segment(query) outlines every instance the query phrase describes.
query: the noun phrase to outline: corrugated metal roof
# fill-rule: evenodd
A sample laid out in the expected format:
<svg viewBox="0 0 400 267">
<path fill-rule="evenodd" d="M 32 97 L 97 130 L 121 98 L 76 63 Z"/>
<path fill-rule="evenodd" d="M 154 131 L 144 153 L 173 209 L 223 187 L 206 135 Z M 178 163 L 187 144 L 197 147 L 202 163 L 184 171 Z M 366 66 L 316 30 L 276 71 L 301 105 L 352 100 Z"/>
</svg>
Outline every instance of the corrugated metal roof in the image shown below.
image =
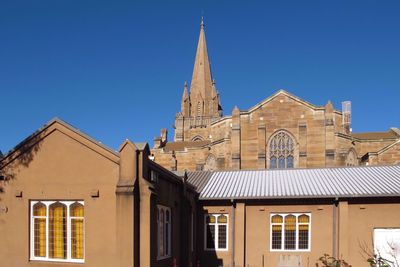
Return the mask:
<svg viewBox="0 0 400 267">
<path fill-rule="evenodd" d="M 194 186 L 198 192 L 202 192 L 202 191 L 213 174 L 213 172 L 211 171 L 194 171 L 196 172 L 192 172 L 188 173 L 188 179 L 187 181 Z"/>
<path fill-rule="evenodd" d="M 200 193 L 200 199 L 206 200 L 217 199 L 268 199 L 291 198 L 320 198 L 343 197 L 365 197 L 388 196 L 400 196 L 400 165 L 394 166 L 374 166 L 307 169 L 263 170 L 249 170 L 227 171 L 205 172 L 188 172 L 189 182 L 195 185 Z"/>
</svg>

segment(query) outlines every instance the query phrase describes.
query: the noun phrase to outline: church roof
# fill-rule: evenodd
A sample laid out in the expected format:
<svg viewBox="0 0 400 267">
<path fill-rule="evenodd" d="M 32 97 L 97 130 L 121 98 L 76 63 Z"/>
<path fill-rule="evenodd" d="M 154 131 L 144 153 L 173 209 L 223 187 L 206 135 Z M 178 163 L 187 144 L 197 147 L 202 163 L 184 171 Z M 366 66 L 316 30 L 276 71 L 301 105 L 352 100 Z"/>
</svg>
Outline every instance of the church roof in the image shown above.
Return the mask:
<svg viewBox="0 0 400 267">
<path fill-rule="evenodd" d="M 384 132 L 371 132 L 357 133 L 353 133 L 352 136 L 359 139 L 375 140 L 380 139 L 395 139 L 400 137 L 395 131 L 391 130 Z"/>
<path fill-rule="evenodd" d="M 191 148 L 196 147 L 201 147 L 209 144 L 210 142 L 209 140 L 205 140 L 203 141 L 187 141 L 169 142 L 165 144 L 164 150 L 165 152 L 176 151 L 182 151 L 189 147 Z"/>
<path fill-rule="evenodd" d="M 218 171 L 212 172 L 188 172 L 188 181 L 199 188 L 196 189 L 200 192 L 200 199 L 205 200 L 255 199 L 284 199 L 319 198 L 334 198 L 338 197 L 345 198 L 370 197 L 400 197 L 400 165 L 392 166 L 377 166 L 345 167 L 306 169 L 255 170 Z"/>
</svg>

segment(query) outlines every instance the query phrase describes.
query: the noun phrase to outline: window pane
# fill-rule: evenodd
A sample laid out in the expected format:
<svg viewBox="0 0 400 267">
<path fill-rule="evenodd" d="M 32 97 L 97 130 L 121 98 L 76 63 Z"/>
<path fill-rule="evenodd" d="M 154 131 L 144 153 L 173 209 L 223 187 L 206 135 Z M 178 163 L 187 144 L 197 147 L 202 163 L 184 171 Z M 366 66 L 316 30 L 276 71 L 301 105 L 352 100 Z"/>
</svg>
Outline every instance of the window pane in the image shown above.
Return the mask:
<svg viewBox="0 0 400 267">
<path fill-rule="evenodd" d="M 43 203 L 39 202 L 40 203 L 36 203 L 33 207 L 33 216 L 46 216 L 46 207 Z"/>
<path fill-rule="evenodd" d="M 51 205 L 50 206 L 49 229 L 49 258 L 66 259 L 66 244 L 67 246 L 66 237 L 66 206 L 58 202 Z"/>
<path fill-rule="evenodd" d="M 283 217 L 279 215 L 276 215 L 272 216 L 271 222 L 274 223 L 282 223 L 283 221 Z"/>
<path fill-rule="evenodd" d="M 294 163 L 293 156 L 288 156 L 287 159 L 287 168 L 293 168 L 294 167 Z"/>
<path fill-rule="evenodd" d="M 290 250 L 294 250 L 296 246 L 296 217 L 292 215 L 289 215 L 285 217 L 285 240 L 284 245 L 285 249 Z"/>
<path fill-rule="evenodd" d="M 207 225 L 206 228 L 206 247 L 209 249 L 215 249 L 215 226 L 213 225 Z"/>
<path fill-rule="evenodd" d="M 34 221 L 34 256 L 37 257 L 46 257 L 46 219 L 44 218 L 35 218 Z"/>
<path fill-rule="evenodd" d="M 272 228 L 272 249 L 282 249 L 282 226 L 280 225 L 273 225 Z"/>
<path fill-rule="evenodd" d="M 33 211 L 34 221 L 34 256 L 37 257 L 46 257 L 46 207 L 43 203 L 39 202 L 40 203 L 36 203 L 33 207 Z"/>
<path fill-rule="evenodd" d="M 304 214 L 302 214 L 302 215 L 298 217 L 298 222 L 301 223 L 309 223 L 309 216 L 308 216 Z"/>
<path fill-rule="evenodd" d="M 309 239 L 308 241 L 309 235 L 309 226 L 307 225 L 299 225 L 299 239 L 298 248 L 301 249 L 308 249 L 308 245 Z"/>
<path fill-rule="evenodd" d="M 278 161 L 279 166 L 277 167 L 281 168 L 285 168 L 285 158 L 283 157 L 279 157 L 279 163 Z"/>
<path fill-rule="evenodd" d="M 84 206 L 81 204 L 77 202 L 75 202 L 75 203 L 71 205 L 70 210 L 70 216 L 75 217 L 84 217 Z"/>
<path fill-rule="evenodd" d="M 270 162 L 270 168 L 272 169 L 276 169 L 277 167 L 277 159 L 275 157 L 271 157 Z"/>
<path fill-rule="evenodd" d="M 215 223 L 216 221 L 215 216 L 211 215 L 208 215 L 206 220 L 208 224 L 209 223 Z"/>
<path fill-rule="evenodd" d="M 227 216 L 223 215 L 219 215 L 221 216 L 218 216 L 218 223 L 227 223 Z"/>
<path fill-rule="evenodd" d="M 77 259 L 83 259 L 84 251 L 84 245 L 83 247 L 84 241 L 84 220 L 82 219 L 72 219 L 71 222 L 71 240 L 72 258 Z"/>
<path fill-rule="evenodd" d="M 161 210 L 160 215 L 159 233 L 159 249 L 160 253 L 159 254 L 160 256 L 164 256 L 165 255 L 164 244 L 164 212 L 165 211 Z"/>
<path fill-rule="evenodd" d="M 169 230 L 169 224 L 167 221 L 165 224 L 165 255 L 169 255 L 169 246 L 170 238 L 169 233 L 170 235 Z"/>
<path fill-rule="evenodd" d="M 218 248 L 221 249 L 226 249 L 227 247 L 227 226 L 225 225 L 219 225 L 218 228 Z"/>
</svg>

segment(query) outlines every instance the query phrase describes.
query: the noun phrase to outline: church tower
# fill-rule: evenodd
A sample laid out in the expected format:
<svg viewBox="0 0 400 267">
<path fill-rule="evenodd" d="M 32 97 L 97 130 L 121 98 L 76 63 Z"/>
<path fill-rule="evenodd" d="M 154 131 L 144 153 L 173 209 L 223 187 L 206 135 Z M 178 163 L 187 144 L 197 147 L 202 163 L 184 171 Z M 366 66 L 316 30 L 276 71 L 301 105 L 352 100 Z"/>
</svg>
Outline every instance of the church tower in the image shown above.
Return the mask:
<svg viewBox="0 0 400 267">
<path fill-rule="evenodd" d="M 191 136 L 187 136 L 186 131 L 193 128 L 206 128 L 215 120 L 222 117 L 222 109 L 220 102 L 219 95 L 215 86 L 215 82 L 212 78 L 211 68 L 208 53 L 206 42 L 204 21 L 202 17 L 200 28 L 200 33 L 196 53 L 192 77 L 190 85 L 190 93 L 188 90 L 188 85 L 185 81 L 181 103 L 181 111 L 176 115 L 175 126 L 175 141 L 193 141 Z"/>
</svg>

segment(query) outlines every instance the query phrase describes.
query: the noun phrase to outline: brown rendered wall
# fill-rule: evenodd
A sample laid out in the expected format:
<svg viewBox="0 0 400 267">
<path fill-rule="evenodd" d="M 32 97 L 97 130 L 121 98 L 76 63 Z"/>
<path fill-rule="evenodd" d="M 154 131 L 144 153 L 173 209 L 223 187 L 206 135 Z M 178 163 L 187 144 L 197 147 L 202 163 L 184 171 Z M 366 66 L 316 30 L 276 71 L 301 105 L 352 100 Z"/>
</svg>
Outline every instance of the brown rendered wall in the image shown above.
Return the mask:
<svg viewBox="0 0 400 267">
<path fill-rule="evenodd" d="M 400 200 L 391 200 L 389 204 L 382 200 L 361 200 L 353 201 L 341 200 L 337 203 L 333 199 L 320 201 L 314 200 L 300 201 L 302 200 L 281 201 L 277 200 L 265 202 L 251 203 L 237 202 L 235 211 L 229 202 L 221 202 L 203 201 L 202 214 L 198 218 L 199 229 L 198 234 L 200 239 L 198 244 L 199 248 L 198 252 L 201 259 L 201 266 L 208 267 L 219 266 L 218 264 L 231 267 L 233 246 L 234 244 L 234 259 L 236 267 L 256 267 L 279 266 L 279 258 L 284 255 L 301 256 L 301 267 L 314 267 L 319 257 L 324 254 L 335 255 L 344 259 L 353 266 L 362 267 L 367 267 L 366 255 L 362 253 L 364 243 L 371 252 L 372 246 L 372 236 L 374 228 L 400 228 L 400 215 L 398 211 L 400 207 Z M 307 252 L 276 252 L 270 251 L 270 214 L 275 213 L 306 213 L 311 213 L 311 250 Z M 229 213 L 229 251 L 204 251 L 204 216 L 208 213 Z M 235 236 L 232 235 L 234 211 L 235 215 Z"/>
<path fill-rule="evenodd" d="M 196 192 L 178 177 L 148 159 L 149 151 L 147 144 L 139 149 L 136 145 L 129 141 L 124 142 L 119 153 L 111 151 L 68 126 L 56 121 L 41 131 L 1 162 L 1 174 L 11 179 L 0 184 L 5 189 L 0 195 L 0 259 L 0 267 L 21 267 L 30 266 L 34 267 L 57 266 L 129 267 L 172 266 L 173 261 L 179 266 L 188 266 L 196 260 L 196 254 L 190 250 L 190 224 L 191 212 L 196 210 Z M 30 260 L 30 200 L 77 200 L 84 201 L 85 252 L 84 263 L 51 262 Z M 170 207 L 172 215 L 172 242 L 171 257 L 161 260 L 157 260 L 157 204 Z M 153 182 L 149 179 L 151 169 L 159 174 L 157 181 Z M 6 206 L 8 212 L 3 212 Z M 19 154 L 20 150 L 26 153 Z"/>
<path fill-rule="evenodd" d="M 368 266 L 365 262 L 366 255 L 365 250 L 372 251 L 373 249 L 373 234 L 374 228 L 400 228 L 400 203 L 374 204 L 356 203 L 350 203 L 349 204 L 348 242 L 348 256 L 346 257 L 353 266 Z"/>
<path fill-rule="evenodd" d="M 83 200 L 85 205 L 85 263 L 79 266 L 107 267 L 119 265 L 116 259 L 118 245 L 116 241 L 116 205 L 115 188 L 118 178 L 118 171 L 117 156 L 107 158 L 97 152 L 83 139 L 64 129 L 64 133 L 55 129 L 42 141 L 38 144 L 39 148 L 32 156 L 28 168 L 15 161 L 13 170 L 16 175 L 5 187 L 5 193 L 1 195 L 1 204 L 8 207 L 8 212 L 0 215 L 0 234 L 1 238 L 0 247 L 0 266 L 9 267 L 76 266 L 76 264 L 61 263 L 53 264 L 42 262 L 29 261 L 30 254 L 29 250 L 30 200 Z M 91 190 L 99 190 L 100 195 L 97 199 L 91 197 Z M 22 191 L 22 197 L 15 197 L 15 191 Z M 69 137 L 76 136 L 78 140 Z"/>
</svg>

